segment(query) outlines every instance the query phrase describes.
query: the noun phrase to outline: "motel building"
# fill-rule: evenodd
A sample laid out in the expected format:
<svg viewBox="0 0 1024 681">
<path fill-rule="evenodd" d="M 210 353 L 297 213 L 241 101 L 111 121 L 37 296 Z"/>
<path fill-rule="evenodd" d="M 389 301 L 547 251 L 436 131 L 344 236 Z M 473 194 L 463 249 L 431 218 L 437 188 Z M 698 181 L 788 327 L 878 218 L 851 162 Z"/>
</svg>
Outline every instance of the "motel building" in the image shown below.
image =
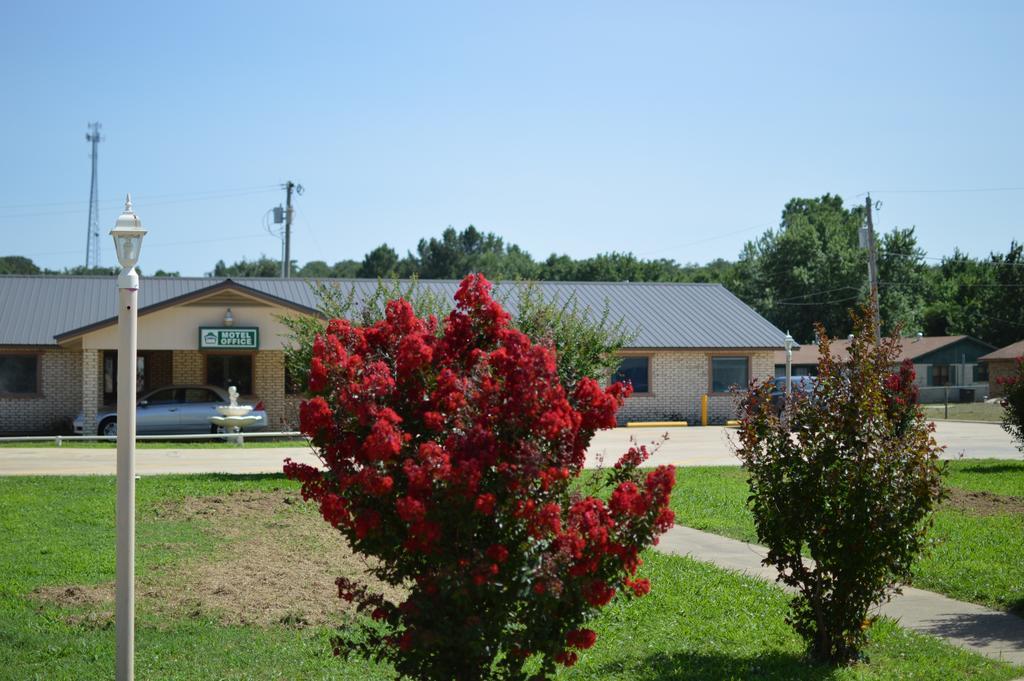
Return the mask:
<svg viewBox="0 0 1024 681">
<path fill-rule="evenodd" d="M 599 314 L 607 305 L 612 320 L 621 319 L 636 337 L 623 351 L 618 375 L 632 380 L 634 392 L 620 411 L 620 421 L 686 420 L 692 425 L 700 423 L 702 397 L 707 394 L 709 423 L 722 423 L 735 414 L 734 385 L 745 386 L 752 377 L 772 377 L 776 351 L 783 347 L 784 334 L 719 284 L 542 282 L 537 289 L 546 299 L 568 305 L 570 300 Z M 302 390 L 286 375 L 284 353 L 289 337 L 281 316 L 317 315 L 318 301 L 310 280 L 269 278 L 205 278 L 143 277 L 139 288 L 137 384 L 139 394 L 167 385 L 236 386 L 244 402 L 263 402 L 270 430 L 296 429 Z M 97 432 L 96 414 L 106 405 L 116 404 L 117 368 L 117 292 L 114 277 L 0 275 L 0 435 L 69 433 L 72 419 L 83 414 L 85 435 Z M 334 280 L 329 283 L 354 292 L 356 302 L 369 298 L 378 286 L 374 280 Z M 458 281 L 420 281 L 418 286 L 452 301 Z M 506 305 L 515 310 L 514 287 Z M 495 287 L 500 299 L 503 284 Z"/>
</svg>

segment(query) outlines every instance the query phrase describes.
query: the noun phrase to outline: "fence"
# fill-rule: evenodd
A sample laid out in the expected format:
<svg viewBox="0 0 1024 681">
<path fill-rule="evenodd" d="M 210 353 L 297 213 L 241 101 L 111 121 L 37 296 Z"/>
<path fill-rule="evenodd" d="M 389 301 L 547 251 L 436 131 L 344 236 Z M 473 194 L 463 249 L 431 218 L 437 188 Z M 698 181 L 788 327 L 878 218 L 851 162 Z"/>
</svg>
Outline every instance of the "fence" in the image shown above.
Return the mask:
<svg viewBox="0 0 1024 681">
<path fill-rule="evenodd" d="M 244 444 L 245 439 L 252 438 L 265 438 L 306 437 L 299 431 L 282 431 L 280 432 L 248 432 L 204 434 L 145 435 L 137 435 L 135 439 L 139 441 L 209 440 L 220 440 L 234 443 L 240 446 Z M 52 440 L 56 447 L 60 447 L 66 442 L 93 441 L 105 441 L 116 442 L 117 436 L 89 435 L 56 435 L 52 436 L 22 436 L 0 437 L 0 442 L 44 442 Z"/>
</svg>

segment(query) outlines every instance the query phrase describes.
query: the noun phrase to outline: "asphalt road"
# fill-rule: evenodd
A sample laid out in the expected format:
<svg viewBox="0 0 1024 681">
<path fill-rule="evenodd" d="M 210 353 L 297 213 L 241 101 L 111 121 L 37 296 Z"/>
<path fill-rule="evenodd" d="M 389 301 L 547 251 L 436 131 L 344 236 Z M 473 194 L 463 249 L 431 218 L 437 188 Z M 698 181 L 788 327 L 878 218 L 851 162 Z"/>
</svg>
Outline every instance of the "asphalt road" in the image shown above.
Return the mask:
<svg viewBox="0 0 1024 681">
<path fill-rule="evenodd" d="M 680 466 L 709 465 L 737 465 L 731 445 L 736 429 L 711 426 L 682 428 L 620 428 L 596 434 L 588 454 L 587 467 L 610 466 L 635 442 L 656 450 L 649 462 L 653 465 L 670 463 Z M 175 473 L 258 473 L 279 472 L 285 457 L 316 465 L 318 460 L 309 449 L 296 448 L 179 449 L 138 449 L 136 459 L 136 472 L 140 475 Z M 60 448 L 50 447 L 0 448 L 0 475 L 76 475 L 97 474 L 110 475 L 115 472 L 115 450 L 109 449 L 76 448 L 65 446 Z M 937 422 L 936 437 L 946 448 L 945 457 L 1023 459 L 1024 455 L 1014 447 L 1009 437 L 996 423 Z"/>
</svg>

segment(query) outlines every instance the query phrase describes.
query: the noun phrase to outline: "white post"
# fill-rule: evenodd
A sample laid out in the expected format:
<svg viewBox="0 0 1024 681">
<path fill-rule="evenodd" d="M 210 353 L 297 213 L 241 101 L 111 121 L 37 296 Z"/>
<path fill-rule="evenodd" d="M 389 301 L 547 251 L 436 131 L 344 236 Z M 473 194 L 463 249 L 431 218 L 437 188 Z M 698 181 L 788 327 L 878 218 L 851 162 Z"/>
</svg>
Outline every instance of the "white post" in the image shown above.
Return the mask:
<svg viewBox="0 0 1024 681">
<path fill-rule="evenodd" d="M 792 348 L 794 341 L 791 335 L 787 332 L 784 342 L 786 354 L 786 396 L 788 401 L 791 396 L 792 360 Z"/>
<path fill-rule="evenodd" d="M 134 470 L 136 423 L 137 313 L 139 278 L 134 268 L 139 256 L 142 240 L 146 232 L 132 209 L 129 195 L 124 210 L 110 233 L 114 240 L 118 260 L 122 268 L 117 280 L 119 295 L 118 325 L 119 329 L 117 405 L 117 481 L 116 522 L 117 527 L 115 609 L 116 655 L 116 681 L 134 681 L 134 578 L 135 556 L 135 474 Z"/>
<path fill-rule="evenodd" d="M 117 525 L 115 616 L 116 636 L 116 681 L 132 681 L 134 677 L 134 577 L 135 533 L 135 465 L 137 320 L 138 276 L 132 268 L 118 277 L 119 299 L 118 395 L 117 402 L 117 501 L 116 507 Z"/>
</svg>

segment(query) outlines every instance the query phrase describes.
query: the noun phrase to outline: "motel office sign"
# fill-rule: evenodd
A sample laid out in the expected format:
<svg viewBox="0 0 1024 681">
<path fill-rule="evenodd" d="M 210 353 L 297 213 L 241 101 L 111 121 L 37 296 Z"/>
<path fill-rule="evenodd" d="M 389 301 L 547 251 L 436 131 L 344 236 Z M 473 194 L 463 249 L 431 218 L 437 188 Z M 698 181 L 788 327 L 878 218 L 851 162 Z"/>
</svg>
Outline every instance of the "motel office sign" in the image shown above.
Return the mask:
<svg viewBox="0 0 1024 681">
<path fill-rule="evenodd" d="M 259 345 L 259 330 L 255 327 L 199 327 L 199 349 L 246 349 L 257 350 Z"/>
</svg>

